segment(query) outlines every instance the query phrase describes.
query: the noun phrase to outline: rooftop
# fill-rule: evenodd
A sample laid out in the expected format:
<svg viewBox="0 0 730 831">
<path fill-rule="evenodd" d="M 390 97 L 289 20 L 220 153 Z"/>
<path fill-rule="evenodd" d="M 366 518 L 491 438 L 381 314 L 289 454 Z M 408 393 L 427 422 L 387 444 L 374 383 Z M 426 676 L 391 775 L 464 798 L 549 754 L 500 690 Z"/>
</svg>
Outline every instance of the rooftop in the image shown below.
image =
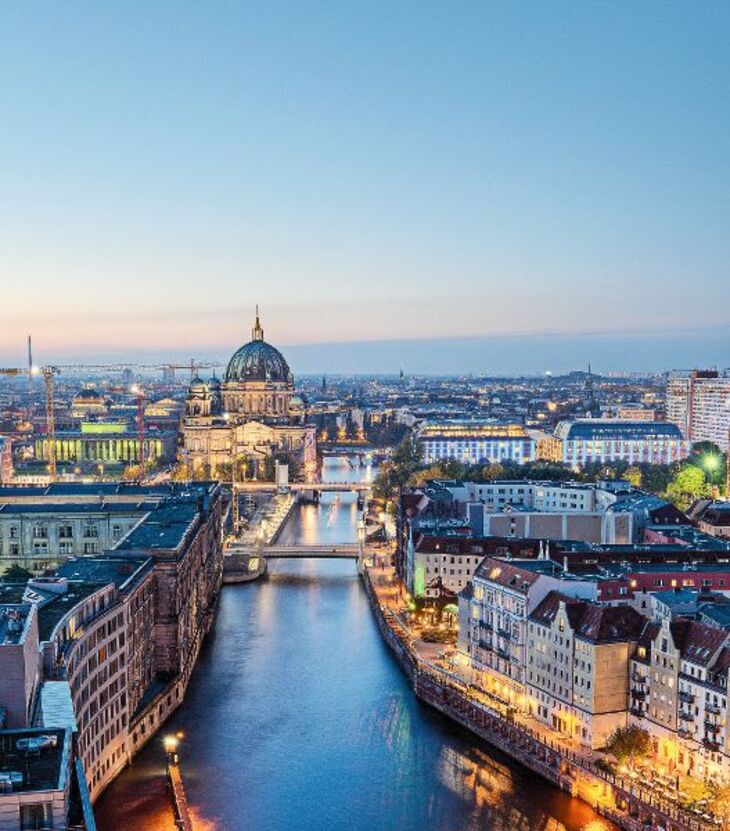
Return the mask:
<svg viewBox="0 0 730 831">
<path fill-rule="evenodd" d="M 670 440 L 682 442 L 683 438 L 680 430 L 675 424 L 668 422 L 627 421 L 615 419 L 587 419 L 571 422 L 566 421 L 559 424 L 556 430 L 556 436 L 566 441 L 583 440 L 620 440 Z"/>
<path fill-rule="evenodd" d="M 66 729 L 28 728 L 24 729 L 0 731 L 0 774 L 16 774 L 17 782 L 13 787 L 14 792 L 46 791 L 64 789 L 69 766 L 71 734 Z"/>
<path fill-rule="evenodd" d="M 124 591 L 129 584 L 133 582 L 152 567 L 153 562 L 151 558 L 141 557 L 122 557 L 105 556 L 95 557 L 73 558 L 62 564 L 57 571 L 58 576 L 67 578 L 70 584 L 75 584 L 81 582 L 91 583 L 97 586 L 110 584 L 114 584 L 119 591 Z"/>
<path fill-rule="evenodd" d="M 180 548 L 189 532 L 194 528 L 198 518 L 198 502 L 189 499 L 162 503 L 120 541 L 115 550 L 116 551 L 146 549 L 173 550 Z"/>
<path fill-rule="evenodd" d="M 23 642 L 32 618 L 32 605 L 23 603 L 0 604 L 0 646 L 17 645 Z"/>
</svg>

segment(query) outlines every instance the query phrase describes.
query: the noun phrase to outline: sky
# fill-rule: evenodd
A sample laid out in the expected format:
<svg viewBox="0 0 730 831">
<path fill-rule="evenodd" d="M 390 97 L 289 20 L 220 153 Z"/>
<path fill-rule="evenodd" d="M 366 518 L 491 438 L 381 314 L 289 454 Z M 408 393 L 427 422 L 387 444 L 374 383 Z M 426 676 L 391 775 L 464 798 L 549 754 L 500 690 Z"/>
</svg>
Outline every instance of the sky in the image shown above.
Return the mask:
<svg viewBox="0 0 730 831">
<path fill-rule="evenodd" d="M 295 372 L 392 370 L 512 372 L 583 367 L 647 369 L 730 364 L 730 4 L 723 2 L 379 2 L 284 1 L 7 2 L 0 7 L 0 359 L 12 365 L 25 361 L 25 338 L 32 332 L 38 362 L 149 358 L 227 357 L 249 337 L 255 303 L 260 303 L 267 340 L 285 348 Z"/>
</svg>

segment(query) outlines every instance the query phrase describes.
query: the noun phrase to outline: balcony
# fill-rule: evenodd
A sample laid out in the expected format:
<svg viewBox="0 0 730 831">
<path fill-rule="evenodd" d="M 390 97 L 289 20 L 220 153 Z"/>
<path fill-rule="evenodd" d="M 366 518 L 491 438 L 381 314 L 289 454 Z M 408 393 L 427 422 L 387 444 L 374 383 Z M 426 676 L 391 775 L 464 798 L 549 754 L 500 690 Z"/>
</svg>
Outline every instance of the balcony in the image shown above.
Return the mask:
<svg viewBox="0 0 730 831">
<path fill-rule="evenodd" d="M 648 677 L 639 673 L 635 671 L 631 675 L 631 680 L 638 685 L 642 685 L 647 683 Z"/>
<path fill-rule="evenodd" d="M 511 656 L 509 650 L 505 649 L 499 646 L 496 650 L 497 655 L 501 658 L 506 660 L 510 660 Z"/>
<path fill-rule="evenodd" d="M 703 746 L 709 750 L 715 752 L 721 751 L 721 743 L 713 739 L 705 738 L 702 741 Z"/>
<path fill-rule="evenodd" d="M 722 711 L 722 708 L 716 705 L 711 705 L 713 704 L 705 703 L 705 709 L 706 713 L 714 715 L 720 715 Z"/>
<path fill-rule="evenodd" d="M 640 690 L 631 690 L 631 698 L 641 701 L 645 701 L 647 696 L 646 691 Z"/>
<path fill-rule="evenodd" d="M 511 631 L 502 628 L 498 628 L 497 631 L 498 636 L 506 640 L 510 640 L 512 636 Z"/>
<path fill-rule="evenodd" d="M 694 704 L 695 700 L 695 695 L 689 692 L 685 691 L 679 691 L 678 696 L 680 701 L 689 704 Z"/>
<path fill-rule="evenodd" d="M 491 642 L 488 642 L 483 640 L 479 640 L 477 645 L 479 649 L 490 652 L 493 650 Z"/>
<path fill-rule="evenodd" d="M 635 716 L 640 718 L 644 716 L 646 712 L 644 708 L 636 704 L 632 704 L 629 709 L 630 713 Z"/>
<path fill-rule="evenodd" d="M 492 632 L 494 628 L 492 624 L 488 622 L 484 621 L 479 621 L 479 627 L 486 631 L 491 632 Z"/>
<path fill-rule="evenodd" d="M 694 722 L 694 716 L 691 712 L 684 710 L 679 710 L 678 717 L 680 721 L 690 722 Z"/>
<path fill-rule="evenodd" d="M 709 720 L 705 720 L 704 725 L 706 732 L 711 733 L 715 735 L 720 731 L 721 725 Z"/>
<path fill-rule="evenodd" d="M 681 738 L 686 739 L 690 739 L 693 737 L 693 733 L 691 731 L 684 729 L 680 728 L 677 732 L 678 736 Z"/>
</svg>

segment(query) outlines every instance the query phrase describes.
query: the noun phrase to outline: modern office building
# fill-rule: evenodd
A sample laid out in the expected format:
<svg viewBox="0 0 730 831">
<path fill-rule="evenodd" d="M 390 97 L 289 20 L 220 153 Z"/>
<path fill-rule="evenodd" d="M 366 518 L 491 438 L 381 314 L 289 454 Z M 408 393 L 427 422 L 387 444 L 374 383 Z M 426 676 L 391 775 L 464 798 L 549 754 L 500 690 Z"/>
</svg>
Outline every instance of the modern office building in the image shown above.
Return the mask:
<svg viewBox="0 0 730 831">
<path fill-rule="evenodd" d="M 520 464 L 536 459 L 537 442 L 521 424 L 500 424 L 487 421 L 457 420 L 423 422 L 417 431 L 417 441 L 423 462 L 431 465 L 440 461 L 453 460 L 466 464 L 488 464 L 508 461 Z"/>
<path fill-rule="evenodd" d="M 562 443 L 561 461 L 577 468 L 596 461 L 601 463 L 622 461 L 632 464 L 645 463 L 660 464 L 670 464 L 686 457 L 690 450 L 690 442 L 684 439 L 676 423 L 637 421 L 622 421 L 615 419 L 587 419 L 575 421 L 563 421 L 558 424 L 555 435 Z"/>
</svg>

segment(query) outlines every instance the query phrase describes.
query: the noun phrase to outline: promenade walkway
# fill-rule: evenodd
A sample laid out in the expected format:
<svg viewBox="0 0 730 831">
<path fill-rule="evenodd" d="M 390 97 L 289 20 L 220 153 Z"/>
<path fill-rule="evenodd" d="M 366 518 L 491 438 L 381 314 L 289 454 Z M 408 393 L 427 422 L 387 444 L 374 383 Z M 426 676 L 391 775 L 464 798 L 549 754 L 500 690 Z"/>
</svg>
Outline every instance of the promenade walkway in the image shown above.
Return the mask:
<svg viewBox="0 0 730 831">
<path fill-rule="evenodd" d="M 635 773 L 613 774 L 597 765 L 605 754 L 585 748 L 526 714 L 518 713 L 505 702 L 475 687 L 471 682 L 469 667 L 460 666 L 449 658 L 454 649 L 443 644 L 426 643 L 419 638 L 419 631 L 410 625 L 407 607 L 393 568 L 388 566 L 368 568 L 367 574 L 377 603 L 387 624 L 412 659 L 417 688 L 426 693 L 420 696 L 468 727 L 490 725 L 490 730 L 505 728 L 507 732 L 502 736 L 495 731 L 493 743 L 540 773 L 539 766 L 531 763 L 536 754 L 547 760 L 557 752 L 560 766 L 574 769 L 567 777 L 575 783 L 573 794 L 585 799 L 578 782 L 579 774 L 588 782 L 604 783 L 600 796 L 586 800 L 607 817 L 626 829 L 658 827 L 699 831 L 722 828 L 722 821 L 705 812 L 688 810 L 680 805 L 675 788 Z M 563 788 L 567 778 L 556 773 L 554 758 L 551 766 L 547 766 L 543 775 Z M 646 825 L 649 816 L 661 824 Z M 433 680 L 433 691 L 428 689 L 428 678 Z M 630 807 L 636 817 L 621 809 Z M 480 736 L 484 731 L 475 728 Z"/>
</svg>

